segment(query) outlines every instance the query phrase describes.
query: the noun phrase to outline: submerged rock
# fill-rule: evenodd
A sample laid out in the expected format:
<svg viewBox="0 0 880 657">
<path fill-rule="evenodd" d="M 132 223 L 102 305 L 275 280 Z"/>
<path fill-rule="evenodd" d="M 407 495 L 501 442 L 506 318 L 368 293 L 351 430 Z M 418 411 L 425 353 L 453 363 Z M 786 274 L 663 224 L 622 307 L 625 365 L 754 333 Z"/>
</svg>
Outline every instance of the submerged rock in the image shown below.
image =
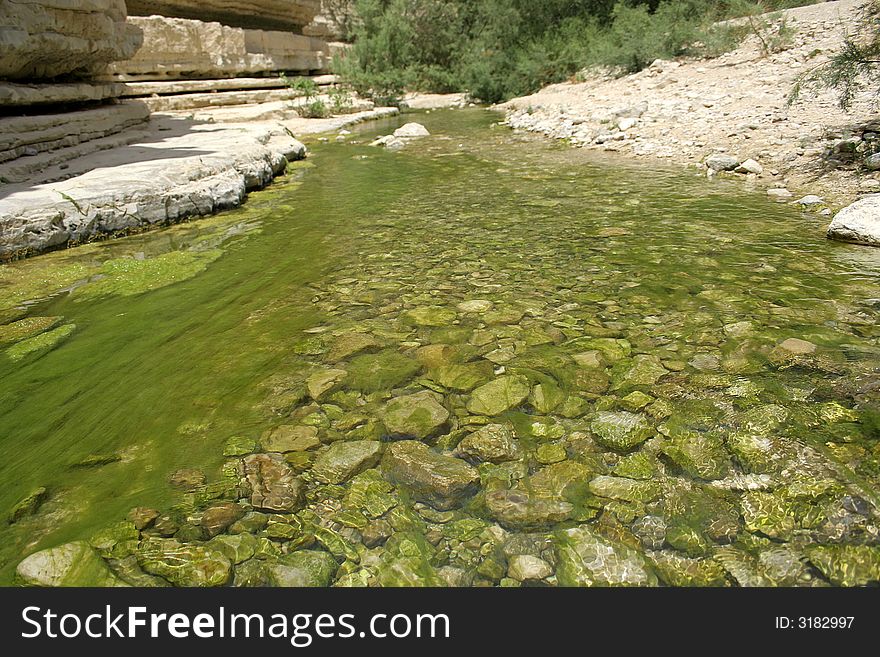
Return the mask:
<svg viewBox="0 0 880 657">
<path fill-rule="evenodd" d="M 658 581 L 644 557 L 634 549 L 601 536 L 587 525 L 555 532 L 554 541 L 558 556 L 557 579 L 560 586 L 656 586 Z"/>
<path fill-rule="evenodd" d="M 282 425 L 265 433 L 262 439 L 262 447 L 267 452 L 284 453 L 309 451 L 320 446 L 321 442 L 318 436 L 318 430 L 313 426 Z"/>
<path fill-rule="evenodd" d="M 338 562 L 327 552 L 312 550 L 301 550 L 281 557 L 277 562 L 268 564 L 266 568 L 272 585 L 279 587 L 328 587 L 338 568 Z"/>
<path fill-rule="evenodd" d="M 222 586 L 229 582 L 232 574 L 232 564 L 223 553 L 206 545 L 192 544 L 182 544 L 172 539 L 149 539 L 142 544 L 137 555 L 139 565 L 147 573 L 159 576 L 176 586 L 183 587 L 205 587 Z"/>
<path fill-rule="evenodd" d="M 530 392 L 529 381 L 523 376 L 512 375 L 500 377 L 474 390 L 467 404 L 468 410 L 473 413 L 482 415 L 495 416 L 520 405 L 526 400 Z"/>
<path fill-rule="evenodd" d="M 517 460 L 521 457 L 521 449 L 513 431 L 509 426 L 500 424 L 489 424 L 470 434 L 461 441 L 458 446 L 459 455 L 475 461 L 482 461 L 494 463 Z"/>
<path fill-rule="evenodd" d="M 44 487 L 38 487 L 14 505 L 7 518 L 8 524 L 13 524 L 24 518 L 35 514 L 48 496 L 48 490 Z"/>
<path fill-rule="evenodd" d="M 817 546 L 808 550 L 809 561 L 826 577 L 835 584 L 839 586 L 862 586 L 880 583 L 880 547 L 865 545 L 835 545 L 833 546 Z"/>
<path fill-rule="evenodd" d="M 630 451 L 653 435 L 653 429 L 643 415 L 623 411 L 619 412 L 599 412 L 589 426 L 597 442 L 604 447 L 619 451 Z"/>
<path fill-rule="evenodd" d="M 440 404 L 441 397 L 435 393 L 426 391 L 418 393 L 395 398 L 386 405 L 382 412 L 382 419 L 388 432 L 395 438 L 408 438 L 425 439 L 437 434 L 446 424 L 450 416 L 449 411 Z"/>
<path fill-rule="evenodd" d="M 880 246 L 880 194 L 872 194 L 861 199 L 843 209 L 835 215 L 828 229 L 827 234 L 829 238 L 842 241 L 874 246 Z"/>
<path fill-rule="evenodd" d="M 553 569 L 551 565 L 544 560 L 536 556 L 528 555 L 513 555 L 508 562 L 508 576 L 520 582 L 541 580 L 546 578 L 553 574 Z"/>
<path fill-rule="evenodd" d="M 363 471 L 372 468 L 378 463 L 381 456 L 382 445 L 379 441 L 366 441 L 335 442 L 317 458 L 312 469 L 312 476 L 319 481 L 332 484 L 340 484 Z"/>
<path fill-rule="evenodd" d="M 245 515 L 245 509 L 233 502 L 221 502 L 211 506 L 203 512 L 200 523 L 201 526 L 210 538 L 223 532 L 231 525 L 240 519 Z"/>
<path fill-rule="evenodd" d="M 430 132 L 422 124 L 414 122 L 410 122 L 393 131 L 393 136 L 402 139 L 410 139 L 430 136 Z"/>
<path fill-rule="evenodd" d="M 475 492 L 479 482 L 479 474 L 477 470 L 461 459 L 436 453 L 422 443 L 415 441 L 400 441 L 389 446 L 382 461 L 382 471 L 391 482 L 408 490 L 415 499 L 426 503 L 440 510 L 447 510 L 459 506 L 463 500 Z"/>
<path fill-rule="evenodd" d="M 77 541 L 35 553 L 24 559 L 16 568 L 16 580 L 26 586 L 49 587 L 104 587 L 127 586 L 110 569 L 108 565 L 89 544 L 83 541 Z"/>
<path fill-rule="evenodd" d="M 567 519 L 574 509 L 573 505 L 567 502 L 542 498 L 533 495 L 526 491 L 508 490 L 499 490 L 486 493 L 486 504 L 491 516 L 503 526 L 516 530 L 541 528 Z"/>
<path fill-rule="evenodd" d="M 281 456 L 276 454 L 254 454 L 244 458 L 241 463 L 242 476 L 251 491 L 250 501 L 254 508 L 263 510 L 290 513 L 295 511 L 300 507 L 303 491 L 302 481 L 294 476 L 294 472 Z"/>
</svg>

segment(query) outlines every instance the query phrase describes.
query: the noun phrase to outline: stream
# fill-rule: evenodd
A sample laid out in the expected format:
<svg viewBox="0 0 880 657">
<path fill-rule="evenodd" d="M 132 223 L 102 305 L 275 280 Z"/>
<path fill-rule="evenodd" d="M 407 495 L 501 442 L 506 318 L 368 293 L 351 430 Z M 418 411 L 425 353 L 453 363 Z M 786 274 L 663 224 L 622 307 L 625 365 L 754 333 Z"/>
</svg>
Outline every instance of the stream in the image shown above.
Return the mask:
<svg viewBox="0 0 880 657">
<path fill-rule="evenodd" d="M 237 210 L 140 235 L 82 246 L 0 266 L 0 583 L 10 585 L 20 561 L 35 551 L 90 540 L 96 564 L 57 583 L 160 585 L 274 584 L 397 585 L 857 585 L 880 579 L 880 249 L 829 242 L 822 236 L 827 219 L 772 200 L 740 178 L 708 181 L 691 170 L 635 163 L 509 131 L 490 110 L 466 109 L 417 114 L 359 127 L 345 140 L 311 144 L 311 156 Z M 392 153 L 367 144 L 410 119 L 423 123 L 432 134 Z"/>
</svg>

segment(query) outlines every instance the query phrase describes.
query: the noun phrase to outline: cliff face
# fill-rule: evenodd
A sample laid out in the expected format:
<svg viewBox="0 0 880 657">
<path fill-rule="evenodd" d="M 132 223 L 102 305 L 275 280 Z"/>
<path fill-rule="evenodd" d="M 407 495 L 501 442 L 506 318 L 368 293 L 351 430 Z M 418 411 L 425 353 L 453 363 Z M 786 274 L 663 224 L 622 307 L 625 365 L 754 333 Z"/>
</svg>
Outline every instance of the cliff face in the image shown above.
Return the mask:
<svg viewBox="0 0 880 657">
<path fill-rule="evenodd" d="M 87 77 L 100 73 L 109 63 L 131 57 L 141 45 L 142 35 L 138 28 L 126 22 L 126 6 L 124 0 L 18 0 L 0 3 L 0 79 L 33 81 L 67 75 Z"/>
<path fill-rule="evenodd" d="M 216 22 L 232 27 L 274 30 L 283 30 L 299 32 L 314 19 L 320 10 L 321 0 L 160 0 L 156 1 L 140 0 L 127 0 L 128 13 L 133 16 L 143 16 L 160 15 L 168 17 L 192 19 L 208 22 Z"/>
</svg>

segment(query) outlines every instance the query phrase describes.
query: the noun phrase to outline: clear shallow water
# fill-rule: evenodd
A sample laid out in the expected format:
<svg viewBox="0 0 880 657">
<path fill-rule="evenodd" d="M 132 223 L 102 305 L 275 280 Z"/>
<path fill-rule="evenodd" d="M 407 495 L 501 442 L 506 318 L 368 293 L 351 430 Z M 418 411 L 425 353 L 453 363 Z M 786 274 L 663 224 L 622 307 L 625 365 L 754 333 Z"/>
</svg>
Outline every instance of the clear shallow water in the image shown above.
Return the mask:
<svg viewBox="0 0 880 657">
<path fill-rule="evenodd" d="M 707 182 L 677 170 L 634 166 L 521 136 L 491 124 L 497 116 L 476 110 L 419 115 L 434 136 L 393 155 L 363 144 L 392 126 L 368 126 L 352 144 L 316 144 L 310 163 L 232 213 L 127 239 L 65 251 L 0 268 L 0 319 L 7 322 L 0 365 L 0 508 L 7 514 L 38 486 L 46 489 L 42 505 L 0 529 L 3 579 L 8 582 L 19 559 L 37 549 L 88 537 L 135 506 L 175 507 L 177 524 L 187 528 L 212 495 L 237 496 L 227 490 L 186 496 L 167 484 L 171 473 L 196 467 L 221 485 L 224 444 L 235 435 L 255 442 L 277 425 L 315 427 L 321 443 L 389 438 L 388 398 L 431 390 L 450 417 L 421 436 L 439 451 L 467 458 L 481 480 L 437 503 L 438 493 L 401 485 L 352 496 L 377 470 L 336 486 L 315 481 L 310 466 L 324 448 L 285 456 L 306 483 L 305 512 L 270 520 L 300 525 L 296 540 L 270 529 L 255 529 L 281 551 L 309 547 L 332 551 L 344 565 L 334 577 L 345 583 L 510 583 L 525 554 L 549 564 L 549 583 L 786 584 L 861 583 L 880 570 L 876 506 L 880 473 L 878 402 L 880 251 L 822 240 L 822 221 L 767 199 L 738 181 Z M 458 444 L 487 422 L 505 427 L 515 435 L 509 455 L 490 457 Z M 309 384 L 328 369 L 347 374 L 313 402 Z M 373 496 L 391 496 L 384 515 L 364 512 Z M 360 351 L 344 353 L 352 332 L 370 336 Z M 501 400 L 481 386 L 494 380 L 506 383 Z"/>
</svg>

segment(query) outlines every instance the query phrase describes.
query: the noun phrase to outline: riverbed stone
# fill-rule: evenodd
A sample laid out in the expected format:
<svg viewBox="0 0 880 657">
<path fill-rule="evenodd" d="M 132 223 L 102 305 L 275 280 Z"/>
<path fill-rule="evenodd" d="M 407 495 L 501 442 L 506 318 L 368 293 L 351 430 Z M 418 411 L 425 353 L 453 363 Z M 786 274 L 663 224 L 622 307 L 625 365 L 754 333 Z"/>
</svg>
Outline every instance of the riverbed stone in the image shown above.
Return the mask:
<svg viewBox="0 0 880 657">
<path fill-rule="evenodd" d="M 210 538 L 222 533 L 232 524 L 242 518 L 245 514 L 245 509 L 233 502 L 220 502 L 208 507 L 202 514 L 200 524 Z"/>
<path fill-rule="evenodd" d="M 880 194 L 871 194 L 846 207 L 835 215 L 827 231 L 828 238 L 837 240 L 872 246 L 880 246 Z"/>
<path fill-rule="evenodd" d="M 518 406 L 524 402 L 530 393 L 530 386 L 527 378 L 519 375 L 509 375 L 499 377 L 473 391 L 467 405 L 468 411 L 480 415 L 495 416 Z"/>
<path fill-rule="evenodd" d="M 877 585 L 880 581 L 880 547 L 871 545 L 831 545 L 811 547 L 807 552 L 809 561 L 826 577 L 836 585 L 848 587 L 855 586 Z"/>
<path fill-rule="evenodd" d="M 520 582 L 541 580 L 546 578 L 553 574 L 553 567 L 546 561 L 537 556 L 527 555 L 513 555 L 508 561 L 508 576 L 513 579 Z"/>
<path fill-rule="evenodd" d="M 476 491 L 479 481 L 479 472 L 464 460 L 435 452 L 422 443 L 409 440 L 391 444 L 386 450 L 382 462 L 382 470 L 386 478 L 393 483 L 407 489 L 415 498 L 440 510 L 448 510 L 456 507 Z"/>
<path fill-rule="evenodd" d="M 510 426 L 501 424 L 488 424 L 465 437 L 458 445 L 458 453 L 465 458 L 478 462 L 485 462 L 498 463 L 517 460 L 521 457 L 521 448 L 514 432 Z"/>
<path fill-rule="evenodd" d="M 650 502 L 660 497 L 663 489 L 654 481 L 642 481 L 621 477 L 601 475 L 590 481 L 589 488 L 592 493 L 601 497 L 632 502 Z"/>
<path fill-rule="evenodd" d="M 635 356 L 629 365 L 622 361 L 612 369 L 612 390 L 619 390 L 639 386 L 651 386 L 669 373 L 657 356 L 641 354 Z"/>
<path fill-rule="evenodd" d="M 653 434 L 653 429 L 643 415 L 622 411 L 616 412 L 608 411 L 598 412 L 590 425 L 591 431 L 597 443 L 609 449 L 620 451 L 630 451 L 645 441 Z"/>
<path fill-rule="evenodd" d="M 226 534 L 216 536 L 208 542 L 208 546 L 219 551 L 223 554 L 235 565 L 242 563 L 254 557 L 258 543 L 258 539 L 250 533 L 240 533 L 232 535 Z"/>
<path fill-rule="evenodd" d="M 204 472 L 200 470 L 192 468 L 183 468 L 172 473 L 169 479 L 171 486 L 177 489 L 185 491 L 193 491 L 205 485 L 206 479 Z"/>
<path fill-rule="evenodd" d="M 704 164 L 710 169 L 717 172 L 724 171 L 731 171 L 737 168 L 740 164 L 740 160 L 733 156 L 719 153 L 710 155 L 704 160 Z"/>
<path fill-rule="evenodd" d="M 34 553 L 20 562 L 16 569 L 16 580 L 23 585 L 41 587 L 110 587 L 126 585 L 110 570 L 107 564 L 86 541 L 77 541 Z"/>
<path fill-rule="evenodd" d="M 364 441 L 335 442 L 325 451 L 318 456 L 312 468 L 312 476 L 318 481 L 331 484 L 340 484 L 363 471 L 372 468 L 377 465 L 380 459 L 382 450 L 382 443 L 377 441 L 363 440 Z"/>
<path fill-rule="evenodd" d="M 277 562 L 268 564 L 267 569 L 271 581 L 274 586 L 281 587 L 312 588 L 329 586 L 338 568 L 338 562 L 327 552 L 315 550 L 300 550 L 280 557 Z"/>
<path fill-rule="evenodd" d="M 455 311 L 449 308 L 438 306 L 427 306 L 412 309 L 404 313 L 404 319 L 410 323 L 417 326 L 434 327 L 441 327 L 449 325 L 456 319 L 457 315 Z"/>
<path fill-rule="evenodd" d="M 306 382 L 309 394 L 314 401 L 320 401 L 327 394 L 339 388 L 344 380 L 348 375 L 347 370 L 337 369 L 324 369 L 313 373 L 308 378 Z"/>
<path fill-rule="evenodd" d="M 574 508 L 572 504 L 565 501 L 542 498 L 527 491 L 509 490 L 497 490 L 486 493 L 486 505 L 491 517 L 507 528 L 513 530 L 531 530 L 549 526 L 567 519 L 571 514 Z"/>
<path fill-rule="evenodd" d="M 470 391 L 493 378 L 493 367 L 491 362 L 483 360 L 474 363 L 452 364 L 439 367 L 431 373 L 431 377 L 437 383 L 447 389 L 463 392 Z"/>
<path fill-rule="evenodd" d="M 476 299 L 462 302 L 457 305 L 457 309 L 461 312 L 466 313 L 484 313 L 490 311 L 494 306 L 493 301 Z"/>
<path fill-rule="evenodd" d="M 421 370 L 419 362 L 393 349 L 389 349 L 375 353 L 365 353 L 355 357 L 348 364 L 348 376 L 345 381 L 345 386 L 350 389 L 369 394 L 389 390 L 405 383 Z"/>
<path fill-rule="evenodd" d="M 255 509 L 285 513 L 292 513 L 300 507 L 303 493 L 303 485 L 301 480 L 295 476 L 293 471 L 279 454 L 253 454 L 242 459 L 242 475 L 251 492 L 250 501 Z"/>
<path fill-rule="evenodd" d="M 327 352 L 325 358 L 329 361 L 333 362 L 342 361 L 365 351 L 370 351 L 381 347 L 381 343 L 372 335 L 365 333 L 353 333 L 345 334 L 336 339 Z"/>
<path fill-rule="evenodd" d="M 232 436 L 227 441 L 224 448 L 223 455 L 231 457 L 238 457 L 247 455 L 256 451 L 258 446 L 255 440 L 251 438 L 242 436 Z"/>
<path fill-rule="evenodd" d="M 38 487 L 29 493 L 14 505 L 7 517 L 8 524 L 13 524 L 25 518 L 35 514 L 48 497 L 48 490 L 44 487 Z"/>
<path fill-rule="evenodd" d="M 731 466 L 730 458 L 724 446 L 723 440 L 720 436 L 708 433 L 685 432 L 679 435 L 673 436 L 670 442 L 664 444 L 661 448 L 663 453 L 685 472 L 693 477 L 708 480 L 723 479 L 729 473 Z"/>
<path fill-rule="evenodd" d="M 657 586 L 658 580 L 646 560 L 639 552 L 630 547 L 603 537 L 590 527 L 584 525 L 574 528 L 557 531 L 554 535 L 554 543 L 558 554 L 557 579 L 560 586 Z"/>
<path fill-rule="evenodd" d="M 267 452 L 283 453 L 296 452 L 303 452 L 315 449 L 321 445 L 321 441 L 318 435 L 318 429 L 312 426 L 290 425 L 281 425 L 265 433 L 262 439 L 262 447 Z"/>
<path fill-rule="evenodd" d="M 154 539 L 145 540 L 137 552 L 138 563 L 145 572 L 161 577 L 177 587 L 207 587 L 222 586 L 228 583 L 232 574 L 232 564 L 223 553 L 204 544 L 183 544 L 173 539 Z"/>
<path fill-rule="evenodd" d="M 393 132 L 394 137 L 405 139 L 410 139 L 430 136 L 430 133 L 424 125 L 415 122 L 411 122 L 405 124 Z"/>
<path fill-rule="evenodd" d="M 386 405 L 381 414 L 383 422 L 390 435 L 396 438 L 405 438 L 426 439 L 435 435 L 446 425 L 450 416 L 449 412 L 440 402 L 442 398 L 435 393 L 427 391 L 395 398 Z"/>
</svg>

